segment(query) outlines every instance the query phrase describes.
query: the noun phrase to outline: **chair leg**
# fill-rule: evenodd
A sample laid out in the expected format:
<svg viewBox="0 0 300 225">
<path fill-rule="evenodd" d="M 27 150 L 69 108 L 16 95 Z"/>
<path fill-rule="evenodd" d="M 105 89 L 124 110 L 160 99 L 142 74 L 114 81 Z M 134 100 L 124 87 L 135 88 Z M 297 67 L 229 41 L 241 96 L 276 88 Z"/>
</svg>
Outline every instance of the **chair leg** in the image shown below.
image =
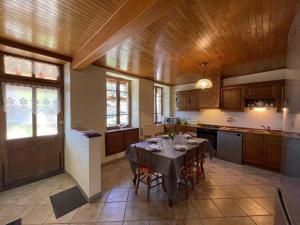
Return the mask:
<svg viewBox="0 0 300 225">
<path fill-rule="evenodd" d="M 136 195 L 138 192 L 138 190 L 140 182 L 140 177 L 141 173 L 140 175 L 140 170 L 138 170 L 137 179 L 136 187 L 135 192 Z"/>
<path fill-rule="evenodd" d="M 203 163 L 204 165 L 204 155 L 200 162 L 201 168 L 201 172 L 203 176 L 204 179 L 205 177 L 204 168 Z"/>
<path fill-rule="evenodd" d="M 186 200 L 187 198 L 188 200 L 188 185 L 187 180 L 188 182 L 187 177 L 184 177 L 185 187 Z"/>
<path fill-rule="evenodd" d="M 148 174 L 147 179 L 147 201 L 150 202 L 150 195 L 151 181 L 151 174 Z"/>
<path fill-rule="evenodd" d="M 195 189 L 194 179 L 191 175 L 190 179 L 192 187 L 192 190 L 196 190 Z"/>
<path fill-rule="evenodd" d="M 197 156 L 196 163 L 196 173 L 197 185 L 199 182 L 199 176 L 201 176 L 201 174 L 200 165 L 198 164 L 200 164 L 199 159 Z"/>
</svg>

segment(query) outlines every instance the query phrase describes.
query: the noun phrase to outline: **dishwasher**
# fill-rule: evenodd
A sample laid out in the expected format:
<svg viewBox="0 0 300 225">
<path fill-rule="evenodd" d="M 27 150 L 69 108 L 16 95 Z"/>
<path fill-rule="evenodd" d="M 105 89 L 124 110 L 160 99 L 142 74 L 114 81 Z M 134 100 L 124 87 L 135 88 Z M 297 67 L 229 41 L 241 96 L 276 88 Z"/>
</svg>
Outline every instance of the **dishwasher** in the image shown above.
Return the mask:
<svg viewBox="0 0 300 225">
<path fill-rule="evenodd" d="M 243 142 L 243 137 L 242 133 L 234 132 L 218 131 L 217 136 L 217 144 L 218 148 L 217 153 L 218 158 L 228 161 L 236 163 L 242 163 Z"/>
</svg>

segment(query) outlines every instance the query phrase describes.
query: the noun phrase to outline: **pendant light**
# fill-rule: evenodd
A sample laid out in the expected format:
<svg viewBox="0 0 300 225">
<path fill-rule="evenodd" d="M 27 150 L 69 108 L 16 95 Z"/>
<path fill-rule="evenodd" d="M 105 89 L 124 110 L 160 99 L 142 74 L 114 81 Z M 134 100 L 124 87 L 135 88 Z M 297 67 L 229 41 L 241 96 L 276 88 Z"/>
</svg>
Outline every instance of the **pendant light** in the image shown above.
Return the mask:
<svg viewBox="0 0 300 225">
<path fill-rule="evenodd" d="M 212 88 L 213 85 L 211 80 L 209 79 L 199 79 L 196 83 L 196 89 L 205 89 Z M 203 74 L 205 74 L 205 67 L 207 66 L 207 62 L 205 62 L 201 64 L 203 70 Z"/>
</svg>

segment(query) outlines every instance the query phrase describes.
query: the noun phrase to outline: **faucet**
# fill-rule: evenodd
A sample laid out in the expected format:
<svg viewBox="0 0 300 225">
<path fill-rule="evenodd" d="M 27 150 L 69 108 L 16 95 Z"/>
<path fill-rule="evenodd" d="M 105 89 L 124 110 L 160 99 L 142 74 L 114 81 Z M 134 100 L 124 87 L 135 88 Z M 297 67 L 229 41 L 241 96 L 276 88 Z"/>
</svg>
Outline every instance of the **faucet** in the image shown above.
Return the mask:
<svg viewBox="0 0 300 225">
<path fill-rule="evenodd" d="M 269 131 L 272 129 L 268 126 L 261 125 L 261 126 L 264 130 Z"/>
</svg>

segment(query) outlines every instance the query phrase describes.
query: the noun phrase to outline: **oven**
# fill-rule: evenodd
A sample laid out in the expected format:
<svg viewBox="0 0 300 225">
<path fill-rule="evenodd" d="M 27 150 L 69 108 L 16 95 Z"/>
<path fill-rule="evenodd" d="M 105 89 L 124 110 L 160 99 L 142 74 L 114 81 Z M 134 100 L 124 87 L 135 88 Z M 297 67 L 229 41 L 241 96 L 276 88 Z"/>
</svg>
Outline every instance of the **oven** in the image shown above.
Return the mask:
<svg viewBox="0 0 300 225">
<path fill-rule="evenodd" d="M 215 150 L 217 150 L 217 130 L 204 128 L 197 128 L 197 137 L 200 138 L 208 139 L 211 143 Z"/>
</svg>

